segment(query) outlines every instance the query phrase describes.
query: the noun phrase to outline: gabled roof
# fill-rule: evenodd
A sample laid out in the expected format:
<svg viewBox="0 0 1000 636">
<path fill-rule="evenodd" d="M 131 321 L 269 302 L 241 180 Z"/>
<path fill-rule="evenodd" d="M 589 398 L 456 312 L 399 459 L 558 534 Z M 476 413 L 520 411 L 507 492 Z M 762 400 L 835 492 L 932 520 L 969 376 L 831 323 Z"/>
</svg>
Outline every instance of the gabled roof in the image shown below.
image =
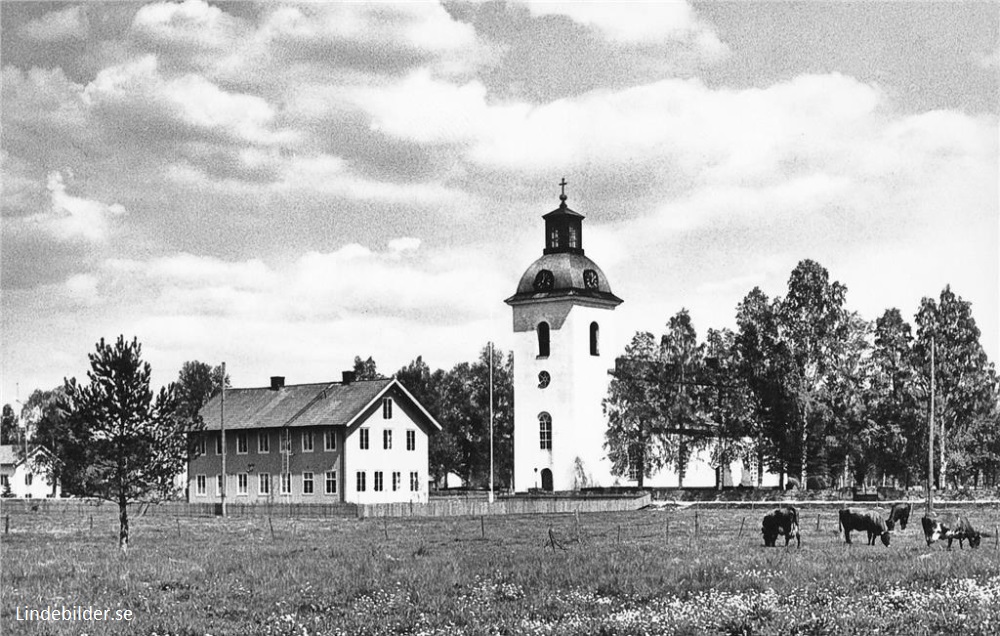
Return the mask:
<svg viewBox="0 0 1000 636">
<path fill-rule="evenodd" d="M 0 465 L 17 465 L 25 461 L 19 458 L 16 445 L 0 445 Z M 34 446 L 28 453 L 28 458 L 34 458 L 38 453 L 43 453 L 55 461 L 59 461 L 45 446 Z"/>
<path fill-rule="evenodd" d="M 412 396 L 396 379 L 354 380 L 347 384 L 335 382 L 283 386 L 279 389 L 261 388 L 227 389 L 225 395 L 225 424 L 227 430 L 282 427 L 333 426 L 348 426 L 376 400 L 395 386 L 401 389 L 401 394 L 414 405 L 430 426 L 440 430 L 440 425 Z M 206 430 L 220 430 L 221 395 L 216 395 L 200 411 Z"/>
</svg>

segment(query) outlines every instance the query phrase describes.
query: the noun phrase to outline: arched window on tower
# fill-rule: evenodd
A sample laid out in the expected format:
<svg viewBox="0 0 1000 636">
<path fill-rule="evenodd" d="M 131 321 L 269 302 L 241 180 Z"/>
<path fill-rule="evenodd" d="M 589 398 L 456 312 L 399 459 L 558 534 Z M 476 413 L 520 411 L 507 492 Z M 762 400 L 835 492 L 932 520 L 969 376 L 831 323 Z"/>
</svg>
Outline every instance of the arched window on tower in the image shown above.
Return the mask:
<svg viewBox="0 0 1000 636">
<path fill-rule="evenodd" d="M 590 355 L 595 356 L 599 356 L 599 326 L 597 322 L 592 322 L 590 325 Z"/>
<path fill-rule="evenodd" d="M 538 357 L 548 357 L 550 353 L 550 330 L 547 322 L 542 322 L 537 325 L 538 351 Z"/>
<path fill-rule="evenodd" d="M 547 412 L 541 412 L 538 417 L 539 423 L 540 445 L 540 449 L 545 450 L 552 450 L 552 420 L 551 415 Z"/>
</svg>

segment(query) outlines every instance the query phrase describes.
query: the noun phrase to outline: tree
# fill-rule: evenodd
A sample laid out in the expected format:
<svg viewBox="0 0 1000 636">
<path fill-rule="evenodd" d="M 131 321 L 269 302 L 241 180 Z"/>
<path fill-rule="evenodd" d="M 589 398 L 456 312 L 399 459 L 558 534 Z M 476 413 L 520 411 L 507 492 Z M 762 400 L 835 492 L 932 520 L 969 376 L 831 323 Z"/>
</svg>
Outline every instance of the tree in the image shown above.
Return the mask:
<svg viewBox="0 0 1000 636">
<path fill-rule="evenodd" d="M 141 360 L 141 347 L 136 338 L 128 343 L 122 335 L 113 346 L 102 339 L 96 346 L 96 352 L 89 355 L 91 369 L 88 373 L 89 385 L 78 384 L 75 378 L 65 381 L 66 417 L 76 434 L 68 453 L 70 461 L 64 469 L 73 475 L 76 494 L 104 499 L 118 504 L 120 525 L 119 545 L 123 554 L 127 553 L 129 538 L 128 503 L 168 496 L 173 488 L 173 478 L 183 469 L 187 456 L 188 423 L 181 414 L 173 382 L 155 394 L 150 387 L 151 366 Z"/>
<path fill-rule="evenodd" d="M 850 324 L 844 305 L 847 289 L 837 281 L 830 282 L 827 270 L 817 263 L 808 259 L 800 262 L 792 272 L 789 279 L 787 295 L 776 302 L 780 338 L 785 344 L 793 362 L 786 377 L 796 408 L 795 417 L 788 423 L 798 435 L 799 465 L 802 485 L 806 485 L 809 471 L 810 455 L 819 452 L 825 444 L 824 415 L 826 394 L 837 359 L 843 352 L 843 344 L 848 341 Z"/>
<path fill-rule="evenodd" d="M 420 355 L 397 372 L 395 377 L 438 421 L 442 426 L 442 430 L 435 433 L 429 438 L 429 474 L 435 482 L 440 483 L 449 472 L 458 472 L 461 461 L 458 445 L 454 435 L 441 416 L 442 408 L 440 391 L 445 372 L 439 369 L 432 372 Z"/>
<path fill-rule="evenodd" d="M 179 407 L 179 415 L 187 420 L 195 428 L 201 428 L 199 411 L 211 398 L 221 392 L 223 380 L 223 370 L 221 365 L 213 367 L 206 363 L 195 360 L 184 362 L 179 372 L 176 384 L 176 391 Z M 229 376 L 225 375 L 225 384 L 227 388 L 231 387 Z"/>
<path fill-rule="evenodd" d="M 719 330 L 708 329 L 704 346 L 706 356 L 707 378 L 713 386 L 706 392 L 706 413 L 711 417 L 715 443 L 712 453 L 713 464 L 722 469 L 738 459 L 743 459 L 748 466 L 757 463 L 761 444 L 759 422 L 756 418 L 749 383 L 741 373 L 742 365 L 739 357 L 740 351 L 736 344 L 736 335 L 728 329 Z M 718 483 L 721 487 L 724 481 L 720 479 Z"/>
<path fill-rule="evenodd" d="M 480 351 L 479 359 L 473 363 L 461 362 L 447 372 L 439 370 L 432 372 L 420 356 L 397 373 L 396 377 L 440 422 L 444 429 L 430 438 L 430 470 L 436 480 L 451 472 L 458 473 L 467 484 L 487 485 L 489 481 L 489 412 L 490 344 Z M 513 355 L 493 348 L 494 454 L 495 482 L 499 487 L 509 487 L 513 480 Z"/>
<path fill-rule="evenodd" d="M 53 485 L 53 494 L 57 484 L 61 484 L 65 491 L 67 485 L 63 477 L 65 459 L 75 434 L 66 418 L 65 407 L 67 397 L 64 388 L 60 386 L 50 391 L 34 390 L 25 404 L 26 408 L 38 414 L 33 428 L 31 442 L 32 446 L 46 448 L 52 455 L 42 454 L 37 456 L 38 463 L 33 467 L 46 474 Z"/>
<path fill-rule="evenodd" d="M 916 317 L 917 339 L 913 349 L 915 364 L 929 380 L 931 339 L 934 343 L 935 359 L 935 422 L 940 428 L 940 435 L 935 435 L 940 444 L 938 484 L 944 488 L 949 476 L 956 482 L 965 482 L 994 461 L 989 454 L 984 455 L 981 446 L 983 435 L 979 429 L 989 426 L 996 404 L 996 374 L 979 341 L 980 332 L 971 313 L 971 304 L 953 293 L 947 285 L 936 302 L 931 298 L 923 298 Z"/>
<path fill-rule="evenodd" d="M 360 356 L 356 356 L 354 362 L 354 371 L 356 380 L 367 380 L 380 379 L 383 377 L 378 372 L 376 368 L 376 363 L 370 355 L 366 360 L 362 360 Z"/>
<path fill-rule="evenodd" d="M 659 352 L 652 334 L 648 332 L 637 332 L 625 349 L 624 356 L 618 359 L 608 393 L 602 404 L 608 423 L 604 446 L 612 466 L 612 475 L 634 477 L 641 489 L 645 480 L 663 468 L 668 456 L 667 440 L 661 432 L 663 427 L 659 375 Z"/>
<path fill-rule="evenodd" d="M 780 337 L 776 304 L 758 288 L 753 288 L 737 307 L 737 333 L 734 340 L 738 372 L 748 386 L 751 410 L 758 429 L 757 458 L 758 484 L 762 483 L 764 467 L 780 473 L 782 487 L 794 452 L 794 433 L 787 424 L 793 416 L 794 406 L 786 381 L 793 364 L 790 352 Z"/>
<path fill-rule="evenodd" d="M 467 484 L 487 485 L 489 480 L 489 364 L 490 350 L 488 345 L 480 351 L 479 361 L 472 363 L 460 363 L 442 376 L 438 389 L 441 422 L 454 441 L 453 453 L 457 471 Z M 513 479 L 513 357 L 511 353 L 493 350 L 494 412 L 494 462 L 496 483 L 502 487 L 509 487 Z"/>
<path fill-rule="evenodd" d="M 0 416 L 0 444 L 6 445 L 15 444 L 18 438 L 17 423 L 17 417 L 14 410 L 10 404 L 4 404 L 2 408 L 2 416 Z"/>
<path fill-rule="evenodd" d="M 901 481 L 907 489 L 923 472 L 919 467 L 926 467 L 926 462 L 919 460 L 926 457 L 925 428 L 915 386 L 918 380 L 913 364 L 912 344 L 913 338 L 911 326 L 903 319 L 898 309 L 892 307 L 876 320 L 874 330 L 874 344 L 866 369 L 867 381 L 863 394 L 865 415 L 867 427 L 866 448 L 861 451 L 868 454 L 868 462 Z"/>
</svg>

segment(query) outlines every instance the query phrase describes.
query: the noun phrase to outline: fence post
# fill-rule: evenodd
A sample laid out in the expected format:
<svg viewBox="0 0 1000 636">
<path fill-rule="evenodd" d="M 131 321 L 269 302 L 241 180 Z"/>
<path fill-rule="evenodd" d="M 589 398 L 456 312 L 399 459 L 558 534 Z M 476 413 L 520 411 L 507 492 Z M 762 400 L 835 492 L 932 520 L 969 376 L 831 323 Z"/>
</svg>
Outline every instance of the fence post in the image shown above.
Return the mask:
<svg viewBox="0 0 1000 636">
<path fill-rule="evenodd" d="M 9 534 L 10 518 L 9 514 L 5 516 L 5 527 L 4 534 Z"/>
<path fill-rule="evenodd" d="M 817 514 L 816 531 L 819 532 L 820 528 L 820 515 L 819 513 Z"/>
<path fill-rule="evenodd" d="M 738 538 L 741 538 L 743 532 L 746 519 L 745 515 L 742 519 L 740 528 L 738 536 Z"/>
</svg>

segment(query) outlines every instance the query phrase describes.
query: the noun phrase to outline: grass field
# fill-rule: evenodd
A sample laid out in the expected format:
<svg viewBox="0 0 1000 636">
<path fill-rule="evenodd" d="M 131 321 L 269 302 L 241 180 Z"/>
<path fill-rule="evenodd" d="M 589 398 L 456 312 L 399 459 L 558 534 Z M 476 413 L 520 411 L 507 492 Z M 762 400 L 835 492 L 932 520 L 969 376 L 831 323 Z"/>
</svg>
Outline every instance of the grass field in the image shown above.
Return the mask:
<svg viewBox="0 0 1000 636">
<path fill-rule="evenodd" d="M 925 546 L 918 517 L 905 531 L 894 533 L 891 547 L 867 546 L 860 536 L 848 547 L 838 535 L 836 511 L 803 509 L 803 547 L 763 548 L 760 532 L 761 509 L 702 510 L 696 511 L 652 509 L 627 513 L 473 518 L 361 520 L 273 520 L 273 530 L 267 518 L 233 520 L 142 518 L 133 521 L 133 543 L 126 563 L 116 551 L 116 521 L 110 514 L 90 519 L 31 514 L 11 517 L 11 534 L 2 537 L 0 633 L 15 634 L 443 634 L 1000 634 L 1000 552 L 990 538 L 977 550 Z M 130 623 L 91 622 L 43 623 L 16 620 L 18 608 L 43 609 L 50 605 L 130 609 L 136 616 Z M 991 531 L 1000 520 L 1000 511 L 979 509 L 967 513 L 978 526 Z"/>
</svg>

